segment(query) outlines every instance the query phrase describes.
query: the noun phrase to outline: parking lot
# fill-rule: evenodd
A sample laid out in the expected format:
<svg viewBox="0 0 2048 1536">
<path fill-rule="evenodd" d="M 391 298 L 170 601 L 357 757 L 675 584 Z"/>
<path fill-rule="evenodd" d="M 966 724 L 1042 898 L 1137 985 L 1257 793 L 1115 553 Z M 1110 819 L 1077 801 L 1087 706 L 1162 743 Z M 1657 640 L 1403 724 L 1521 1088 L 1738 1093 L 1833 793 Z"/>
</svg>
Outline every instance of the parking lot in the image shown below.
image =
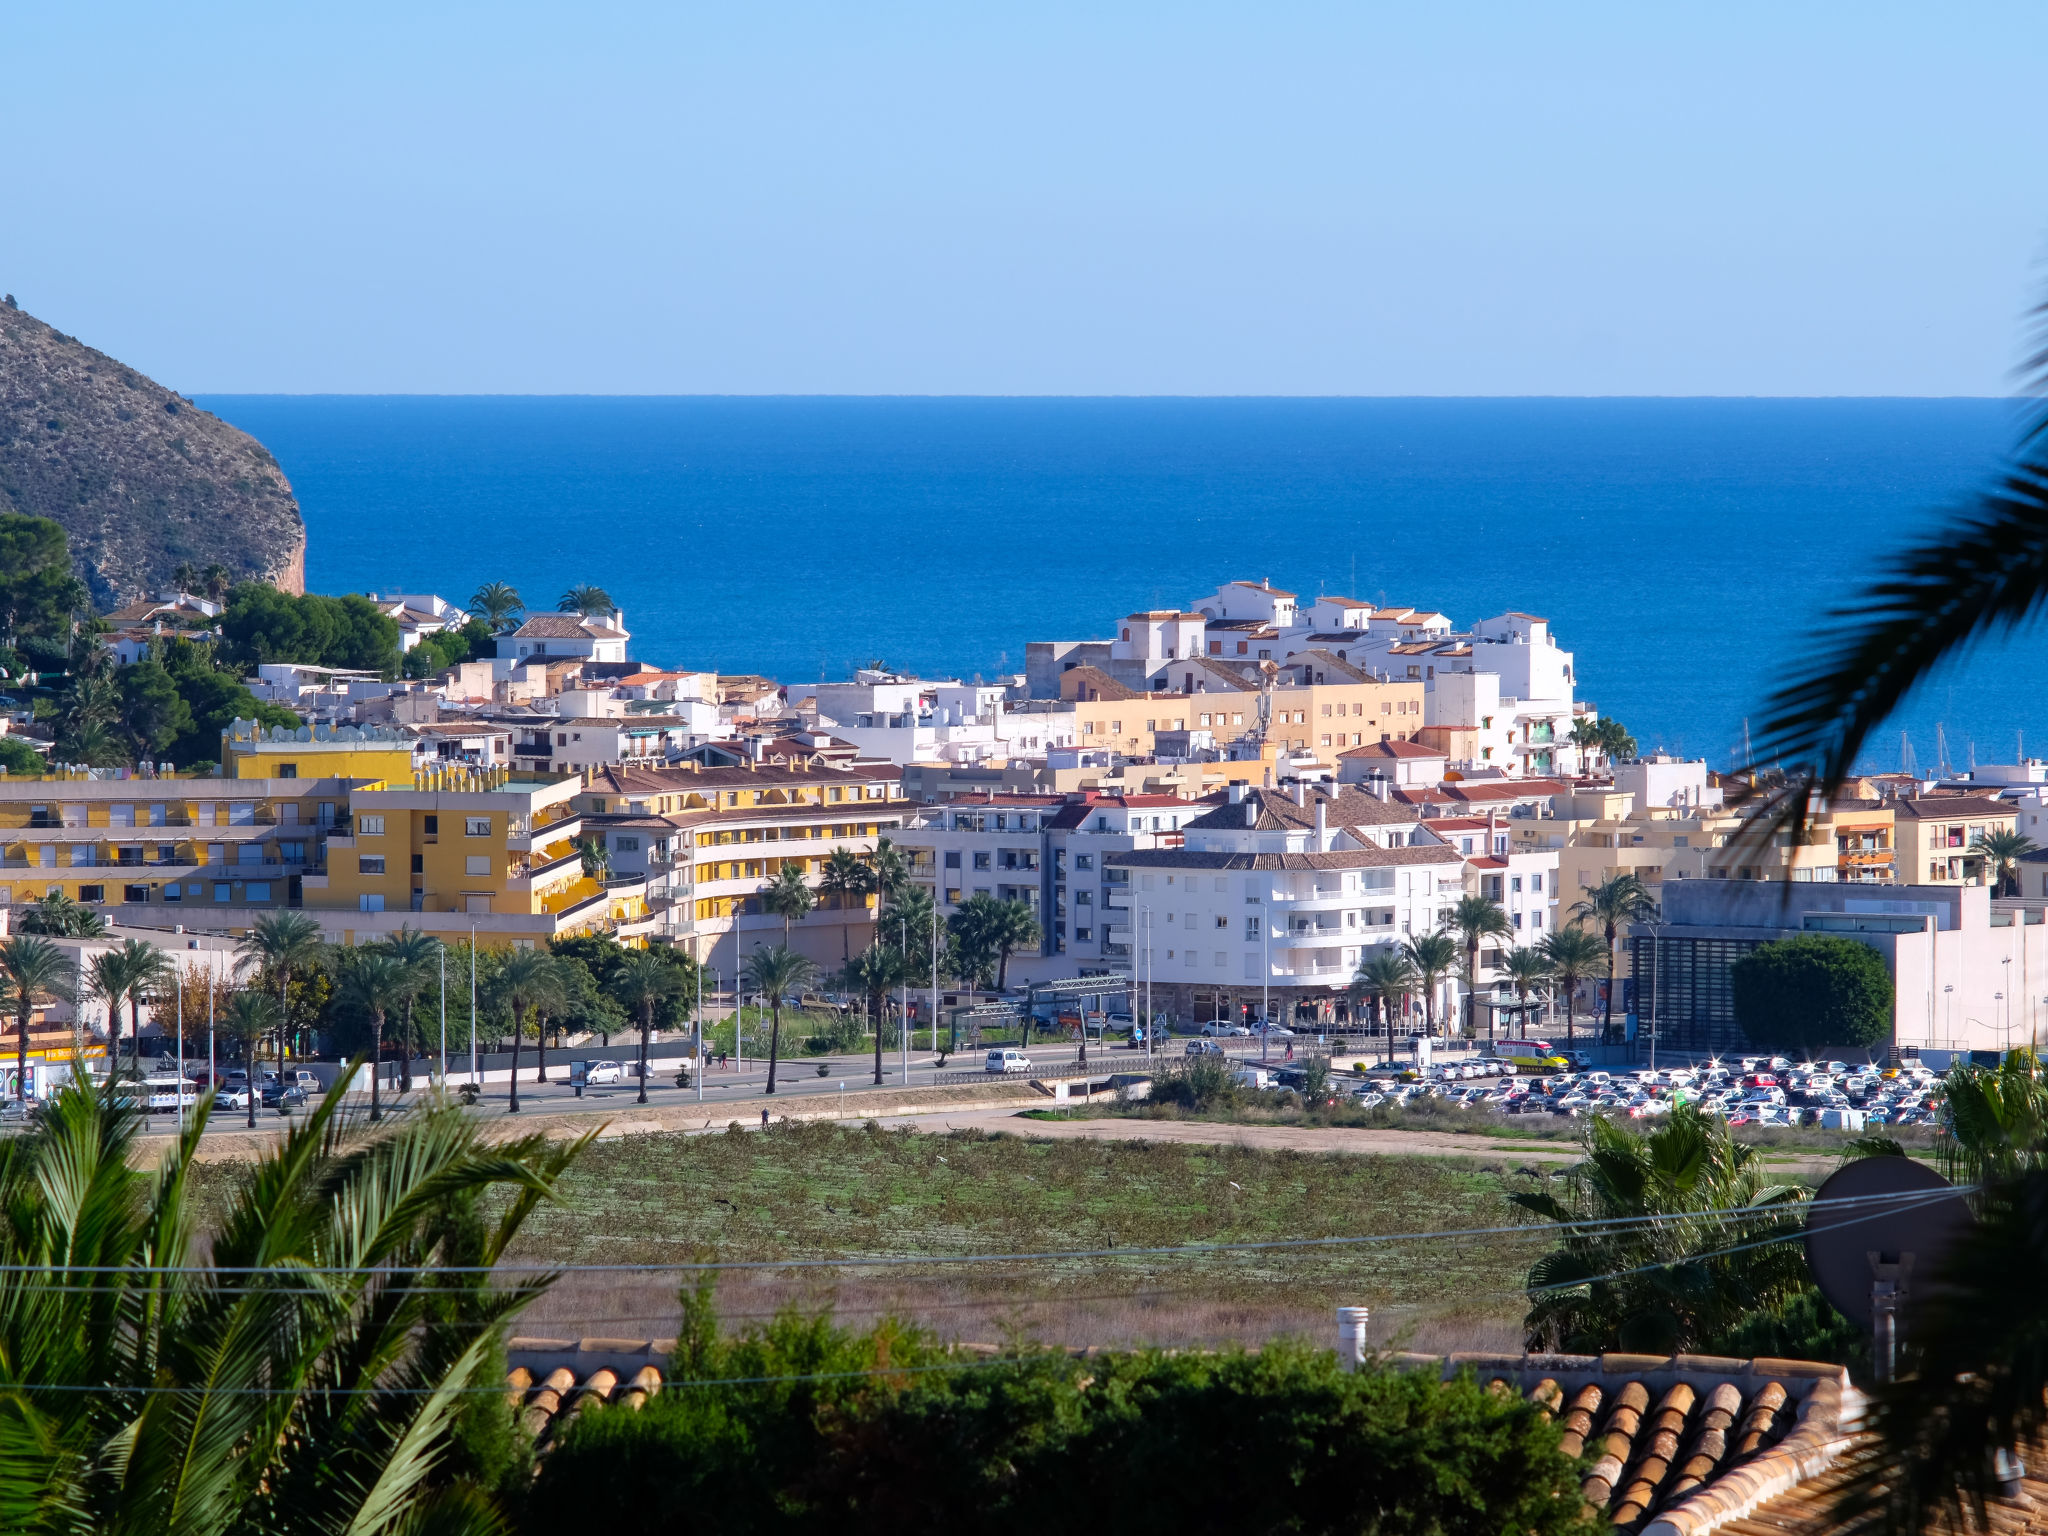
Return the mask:
<svg viewBox="0 0 2048 1536">
<path fill-rule="evenodd" d="M 1616 1068 L 1515 1076 L 1503 1075 L 1502 1064 L 1483 1060 L 1414 1069 L 1375 1068 L 1352 1091 L 1361 1105 L 1434 1098 L 1509 1114 L 1585 1115 L 1594 1113 L 1641 1119 L 1668 1113 L 1676 1104 L 1690 1103 L 1735 1125 L 1820 1125 L 1843 1129 L 1934 1124 L 1939 1119 L 1940 1077 L 1911 1060 L 1897 1068 L 1835 1060 L 1798 1062 L 1781 1056 L 1735 1058 L 1659 1068 Z"/>
</svg>

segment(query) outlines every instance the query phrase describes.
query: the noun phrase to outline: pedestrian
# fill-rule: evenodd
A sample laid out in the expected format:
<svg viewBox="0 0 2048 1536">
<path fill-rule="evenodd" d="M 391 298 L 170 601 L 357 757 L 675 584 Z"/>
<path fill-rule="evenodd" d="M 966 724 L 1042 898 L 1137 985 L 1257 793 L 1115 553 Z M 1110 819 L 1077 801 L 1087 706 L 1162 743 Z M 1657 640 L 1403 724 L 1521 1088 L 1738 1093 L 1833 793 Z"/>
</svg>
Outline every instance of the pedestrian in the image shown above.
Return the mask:
<svg viewBox="0 0 2048 1536">
<path fill-rule="evenodd" d="M 763 1129 L 767 1129 L 769 1125 L 769 1110 L 764 1106 L 761 1111 L 761 1124 Z"/>
<path fill-rule="evenodd" d="M 1294 1056 L 1294 1049 L 1293 1045 L 1290 1041 L 1285 1048 L 1285 1059 L 1291 1061 Z"/>
</svg>

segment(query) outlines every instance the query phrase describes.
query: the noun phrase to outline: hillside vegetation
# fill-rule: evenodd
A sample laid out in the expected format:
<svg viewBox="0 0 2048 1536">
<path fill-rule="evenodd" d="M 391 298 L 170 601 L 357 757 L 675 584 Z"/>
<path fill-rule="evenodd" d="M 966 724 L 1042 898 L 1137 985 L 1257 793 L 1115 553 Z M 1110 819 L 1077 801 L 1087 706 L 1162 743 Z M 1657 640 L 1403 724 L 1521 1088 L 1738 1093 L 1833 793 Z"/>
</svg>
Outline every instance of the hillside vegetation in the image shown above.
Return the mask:
<svg viewBox="0 0 2048 1536">
<path fill-rule="evenodd" d="M 124 364 L 56 330 L 15 306 L 10 297 L 0 303 L 0 509 L 54 519 L 67 533 L 74 566 L 95 605 L 105 610 L 168 588 L 177 565 L 223 565 L 234 580 L 260 579 L 292 593 L 303 589 L 305 531 L 293 491 L 271 454 L 254 439 Z"/>
</svg>

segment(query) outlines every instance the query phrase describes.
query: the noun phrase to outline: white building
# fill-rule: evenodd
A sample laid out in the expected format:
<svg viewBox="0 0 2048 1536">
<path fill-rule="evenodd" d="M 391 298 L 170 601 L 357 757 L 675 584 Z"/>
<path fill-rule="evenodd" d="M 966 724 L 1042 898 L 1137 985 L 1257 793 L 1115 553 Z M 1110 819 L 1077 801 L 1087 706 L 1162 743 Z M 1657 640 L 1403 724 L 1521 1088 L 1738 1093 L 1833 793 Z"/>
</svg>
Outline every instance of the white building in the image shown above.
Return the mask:
<svg viewBox="0 0 2048 1536">
<path fill-rule="evenodd" d="M 1334 1019 L 1358 965 L 1376 952 L 1397 950 L 1404 938 L 1434 930 L 1467 889 L 1467 858 L 1410 811 L 1354 789 L 1330 795 L 1297 784 L 1292 795 L 1234 785 L 1228 802 L 1183 825 L 1184 847 L 1134 851 L 1111 860 L 1125 888 L 1111 903 L 1125 915 L 1111 930 L 1111 941 L 1131 946 L 1136 977 L 1151 980 L 1155 1006 L 1172 1008 L 1184 1018 L 1238 1017 L 1270 1007 L 1274 1019 Z M 1441 1025 L 1455 1005 L 1459 986 L 1447 979 L 1436 1013 Z"/>
<path fill-rule="evenodd" d="M 1010 981 L 1032 982 L 1127 968 L 1127 942 L 1110 938 L 1109 900 L 1118 883 L 1107 865 L 1110 857 L 1137 848 L 1178 846 L 1182 828 L 1208 808 L 1166 795 L 1106 796 L 1081 792 L 1063 795 L 998 793 L 965 795 L 922 809 L 896 838 L 913 856 L 913 878 L 933 891 L 943 916 L 976 896 L 1029 903 L 1039 923 L 1042 941 L 1036 954 L 1011 956 Z"/>
<path fill-rule="evenodd" d="M 510 657 L 506 657 L 507 640 L 500 640 L 500 659 L 522 660 L 579 658 L 599 663 L 621 663 L 627 660 L 627 645 L 631 637 L 624 627 L 622 611 L 602 618 L 587 618 L 573 614 L 530 614 L 509 638 Z"/>
<path fill-rule="evenodd" d="M 470 617 L 466 611 L 433 594 L 381 593 L 367 593 L 368 601 L 398 624 L 401 650 L 409 653 L 422 639 L 430 635 L 462 627 Z"/>
</svg>

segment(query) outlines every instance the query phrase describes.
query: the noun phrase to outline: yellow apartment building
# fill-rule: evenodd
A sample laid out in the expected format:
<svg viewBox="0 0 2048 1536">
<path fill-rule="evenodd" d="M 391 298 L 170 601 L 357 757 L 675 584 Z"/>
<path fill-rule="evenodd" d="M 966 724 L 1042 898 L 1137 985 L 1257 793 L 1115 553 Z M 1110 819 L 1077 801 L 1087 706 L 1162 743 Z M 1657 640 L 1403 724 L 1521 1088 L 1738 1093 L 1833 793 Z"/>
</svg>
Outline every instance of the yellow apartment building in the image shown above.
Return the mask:
<svg viewBox="0 0 2048 1536">
<path fill-rule="evenodd" d="M 901 795 L 899 767 L 875 763 L 836 764 L 817 758 L 746 766 L 646 769 L 618 766 L 592 771 L 574 803 L 586 826 L 606 839 L 616 869 L 647 868 L 654 900 L 683 915 L 661 931 L 726 976 L 758 945 L 782 942 L 782 920 L 761 910 L 759 889 L 787 868 L 796 868 L 815 888 L 835 848 L 864 855 L 906 824 L 912 807 Z M 872 940 L 872 898 L 823 894 L 816 911 L 792 930 L 792 944 L 822 966 L 835 967 Z"/>
<path fill-rule="evenodd" d="M 326 832 L 348 811 L 348 783 L 332 778 L 165 778 L 116 780 L 8 777 L 0 780 L 0 905 L 31 902 L 54 892 L 91 907 L 164 908 L 163 916 L 224 907 L 266 909 L 298 904 L 304 877 L 321 869 Z"/>
<path fill-rule="evenodd" d="M 649 917 L 645 878 L 594 879 L 584 873 L 574 802 L 580 779 L 513 779 L 506 770 L 447 767 L 414 772 L 407 738 L 374 728 L 274 730 L 239 721 L 224 735 L 220 776 L 162 779 L 0 778 L 0 904 L 25 904 L 56 890 L 126 926 L 243 931 L 267 911 L 297 907 L 318 918 L 331 940 L 373 939 L 408 924 L 450 939 L 474 934 L 483 944 L 532 943 L 597 926 L 630 934 Z"/>
<path fill-rule="evenodd" d="M 1183 690 L 1147 693 L 1128 688 L 1094 667 L 1076 667 L 1060 676 L 1062 695 L 1075 709 L 1077 746 L 1102 746 L 1128 756 L 1154 756 L 1156 730 L 1208 731 L 1220 746 L 1258 728 L 1260 686 L 1255 672 L 1198 656 L 1170 664 L 1167 674 L 1184 682 Z M 1280 665 L 1272 696 L 1268 741 L 1290 751 L 1310 753 L 1334 769 L 1338 752 L 1386 737 L 1407 741 L 1423 726 L 1424 685 L 1418 681 L 1382 681 L 1326 652 L 1309 650 Z"/>
</svg>

